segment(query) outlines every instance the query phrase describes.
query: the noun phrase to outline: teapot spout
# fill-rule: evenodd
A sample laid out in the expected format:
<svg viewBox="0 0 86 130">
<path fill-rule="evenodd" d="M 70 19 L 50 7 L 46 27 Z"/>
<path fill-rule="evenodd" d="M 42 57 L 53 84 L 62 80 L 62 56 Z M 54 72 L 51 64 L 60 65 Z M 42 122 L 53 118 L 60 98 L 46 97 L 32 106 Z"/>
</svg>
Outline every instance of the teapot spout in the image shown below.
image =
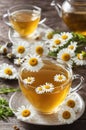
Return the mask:
<svg viewBox="0 0 86 130">
<path fill-rule="evenodd" d="M 57 0 L 53 0 L 50 5 L 53 6 L 54 6 L 60 17 L 62 17 L 62 9 L 60 4 L 55 1 Z"/>
</svg>

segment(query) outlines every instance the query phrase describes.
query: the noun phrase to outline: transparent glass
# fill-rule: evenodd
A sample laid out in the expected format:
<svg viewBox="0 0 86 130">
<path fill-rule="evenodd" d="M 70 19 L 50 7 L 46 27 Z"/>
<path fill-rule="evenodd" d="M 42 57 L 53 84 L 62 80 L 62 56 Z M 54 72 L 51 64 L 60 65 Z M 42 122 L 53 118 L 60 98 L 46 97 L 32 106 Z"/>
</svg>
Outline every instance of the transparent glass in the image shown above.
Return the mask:
<svg viewBox="0 0 86 130">
<path fill-rule="evenodd" d="M 17 5 L 15 6 L 14 6 L 8 9 L 6 14 L 3 15 L 4 20 L 7 25 L 12 27 L 15 31 L 19 33 L 20 36 L 25 37 L 26 37 L 32 34 L 36 29 L 39 23 L 41 16 L 41 8 L 37 7 L 38 6 L 28 5 Z"/>
<path fill-rule="evenodd" d="M 86 35 L 86 0 L 66 0 L 62 3 L 62 7 L 56 0 L 53 0 L 51 4 L 53 7 L 54 5 L 58 13 L 63 20 L 69 28 L 70 30 L 75 32 L 82 33 L 84 35 Z"/>
<path fill-rule="evenodd" d="M 26 70 L 28 69 L 24 67 L 23 69 L 21 66 L 19 73 L 19 78 L 18 78 L 20 89 L 21 87 L 22 92 L 24 95 L 28 100 L 31 104 L 36 110 L 45 114 L 50 114 L 56 112 L 57 109 L 60 104 L 65 100 L 66 96 L 72 93 L 78 91 L 81 87 L 82 82 L 83 84 L 83 77 L 79 75 L 73 75 L 72 70 L 69 65 L 60 60 L 57 62 L 56 60 L 49 58 L 43 58 L 43 62 L 44 64 L 43 68 L 42 68 L 37 72 L 33 72 Z M 35 81 L 29 84 L 27 84 L 23 81 L 26 81 L 24 80 L 29 78 L 27 77 L 36 79 L 32 81 Z M 72 82 L 74 79 L 80 81 L 76 86 L 72 88 Z M 60 78 L 64 77 L 63 78 L 63 79 Z M 58 77 L 59 75 L 59 79 Z"/>
</svg>

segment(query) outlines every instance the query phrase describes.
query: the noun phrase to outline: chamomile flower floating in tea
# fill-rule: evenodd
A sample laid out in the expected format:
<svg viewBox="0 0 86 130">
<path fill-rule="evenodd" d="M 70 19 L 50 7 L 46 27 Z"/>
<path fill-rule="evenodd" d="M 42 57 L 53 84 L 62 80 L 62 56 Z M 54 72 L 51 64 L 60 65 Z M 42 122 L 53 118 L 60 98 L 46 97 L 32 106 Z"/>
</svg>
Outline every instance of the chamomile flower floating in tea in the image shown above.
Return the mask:
<svg viewBox="0 0 86 130">
<path fill-rule="evenodd" d="M 62 74 L 56 74 L 54 77 L 54 81 L 58 82 L 62 82 L 66 80 L 66 76 Z"/>
<path fill-rule="evenodd" d="M 1 65 L 0 66 L 0 76 L 1 78 L 10 79 L 16 79 L 18 77 L 17 70 L 11 65 L 4 63 Z"/>
<path fill-rule="evenodd" d="M 73 59 L 73 60 L 76 65 L 82 65 L 80 66 L 86 65 L 86 56 L 84 57 L 83 53 L 77 53 L 77 54 Z"/>
<path fill-rule="evenodd" d="M 60 59 L 65 62 L 71 65 L 73 64 L 72 58 L 73 58 L 75 54 L 73 53 L 71 53 L 73 52 L 67 49 L 63 49 L 60 51 L 59 52 L 57 55 L 57 60 Z"/>
<path fill-rule="evenodd" d="M 38 72 L 44 65 L 42 60 L 39 55 L 30 55 L 30 57 L 29 55 L 24 63 L 23 62 L 23 66 L 25 69 L 26 67 L 28 71 L 34 72 Z"/>
<path fill-rule="evenodd" d="M 32 45 L 30 51 L 31 49 L 31 54 L 36 54 L 42 56 L 47 56 L 49 51 L 47 45 L 41 42 L 36 42 L 36 43 Z"/>
<path fill-rule="evenodd" d="M 17 55 L 15 56 L 20 58 L 25 56 L 28 55 L 29 51 L 28 53 L 29 49 L 29 44 L 27 43 L 21 42 L 23 43 L 14 43 L 12 47 L 12 53 L 15 55 Z"/>
<path fill-rule="evenodd" d="M 47 93 L 48 92 L 52 92 L 54 89 L 54 85 L 51 83 L 44 83 L 46 84 L 42 85 L 42 87 L 45 93 L 46 92 Z"/>
<path fill-rule="evenodd" d="M 42 86 L 40 86 L 35 89 L 35 90 L 37 94 L 43 94 L 45 92 Z"/>
<path fill-rule="evenodd" d="M 16 118 L 19 119 L 23 121 L 33 120 L 35 112 L 31 112 L 31 108 L 27 106 L 22 106 L 18 108 L 16 113 L 14 114 L 18 117 Z"/>
<path fill-rule="evenodd" d="M 24 84 L 29 85 L 27 84 L 31 84 L 35 81 L 35 77 L 27 77 L 27 78 L 23 80 Z"/>
<path fill-rule="evenodd" d="M 58 115 L 58 120 L 64 124 L 68 124 L 73 123 L 76 118 L 76 114 L 75 113 L 71 108 L 63 106 L 65 107 L 59 109 L 61 110 L 57 113 Z"/>
<path fill-rule="evenodd" d="M 66 32 L 61 32 L 60 36 L 62 39 L 63 40 L 67 42 L 67 41 L 73 37 L 72 33 Z"/>
<path fill-rule="evenodd" d="M 77 42 L 70 42 L 70 46 L 69 44 L 67 48 L 72 51 L 75 51 L 77 46 Z"/>
<path fill-rule="evenodd" d="M 35 89 L 35 90 L 37 94 L 41 94 L 49 92 L 52 92 L 54 89 L 54 85 L 51 83 L 46 83 L 43 85 L 41 85 Z"/>
</svg>

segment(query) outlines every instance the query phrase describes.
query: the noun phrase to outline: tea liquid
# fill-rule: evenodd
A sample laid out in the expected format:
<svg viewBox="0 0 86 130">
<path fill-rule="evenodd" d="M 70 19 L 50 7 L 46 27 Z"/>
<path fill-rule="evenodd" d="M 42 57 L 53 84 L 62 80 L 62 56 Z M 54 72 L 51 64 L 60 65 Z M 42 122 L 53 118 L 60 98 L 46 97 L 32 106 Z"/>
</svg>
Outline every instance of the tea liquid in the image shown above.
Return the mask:
<svg viewBox="0 0 86 130">
<path fill-rule="evenodd" d="M 38 25 L 38 23 L 40 19 L 40 14 L 36 11 L 26 10 L 22 10 L 20 11 L 15 11 L 15 12 L 11 14 L 10 19 L 10 21 L 14 29 L 22 36 L 26 36 L 32 34 L 37 27 Z"/>
<path fill-rule="evenodd" d="M 62 15 L 64 21 L 71 30 L 72 31 L 76 32 L 81 33 L 84 35 L 86 35 L 86 12 L 76 12 L 70 13 L 72 12 L 68 13 L 63 12 Z"/>
<path fill-rule="evenodd" d="M 26 98 L 27 98 L 36 109 L 44 113 L 52 113 L 53 110 L 64 100 L 67 95 L 70 88 L 71 84 L 70 76 L 67 70 L 64 69 L 60 66 L 50 62 L 51 61 L 45 61 L 45 64 L 43 68 L 38 72 L 32 72 L 26 71 L 26 70 L 21 73 L 21 78 L 24 79 L 28 77 L 28 76 L 35 77 L 35 82 L 31 85 L 33 86 L 29 85 L 28 87 L 28 89 L 25 85 L 21 80 L 20 78 L 20 81 L 19 81 L 21 89 Z M 39 94 L 36 93 L 35 88 L 41 85 L 43 85 L 47 82 L 48 83 L 52 83 L 55 87 L 54 91 L 52 92 L 47 93 Z M 54 80 L 54 76 L 57 74 L 62 74 L 66 76 L 66 81 L 62 82 L 55 82 Z"/>
</svg>

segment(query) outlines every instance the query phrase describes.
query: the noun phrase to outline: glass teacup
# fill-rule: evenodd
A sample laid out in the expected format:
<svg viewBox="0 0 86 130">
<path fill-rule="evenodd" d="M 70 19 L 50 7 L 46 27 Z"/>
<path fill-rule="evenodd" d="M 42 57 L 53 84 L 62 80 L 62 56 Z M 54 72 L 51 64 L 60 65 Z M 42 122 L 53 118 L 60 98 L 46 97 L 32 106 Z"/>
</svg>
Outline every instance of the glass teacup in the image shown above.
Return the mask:
<svg viewBox="0 0 86 130">
<path fill-rule="evenodd" d="M 32 34 L 36 29 L 39 23 L 41 16 L 41 8 L 40 8 L 36 6 L 31 5 L 27 5 L 23 4 L 25 5 L 17 5 L 12 7 L 7 10 L 7 14 L 4 14 L 3 17 L 6 24 L 12 27 L 15 31 L 19 33 L 20 36 L 25 37 L 26 37 Z"/>
<path fill-rule="evenodd" d="M 50 114 L 56 112 L 58 107 L 65 99 L 65 98 L 73 92 L 75 92 L 81 88 L 81 85 L 83 81 L 83 77 L 79 75 L 73 75 L 71 67 L 67 64 L 60 60 L 58 61 L 55 60 L 50 58 L 43 58 L 42 61 L 37 61 L 36 58 L 32 59 L 28 58 L 30 59 L 27 60 L 30 65 L 28 68 L 26 64 L 20 68 L 19 73 L 19 84 L 22 91 L 22 92 L 27 99 L 36 110 L 42 113 L 46 114 Z M 80 81 L 77 86 L 72 88 L 72 83 L 73 79 L 80 80 Z M 35 71 L 34 67 L 36 68 L 37 63 L 38 65 L 41 68 Z M 31 67 L 32 64 L 32 69 Z"/>
</svg>

